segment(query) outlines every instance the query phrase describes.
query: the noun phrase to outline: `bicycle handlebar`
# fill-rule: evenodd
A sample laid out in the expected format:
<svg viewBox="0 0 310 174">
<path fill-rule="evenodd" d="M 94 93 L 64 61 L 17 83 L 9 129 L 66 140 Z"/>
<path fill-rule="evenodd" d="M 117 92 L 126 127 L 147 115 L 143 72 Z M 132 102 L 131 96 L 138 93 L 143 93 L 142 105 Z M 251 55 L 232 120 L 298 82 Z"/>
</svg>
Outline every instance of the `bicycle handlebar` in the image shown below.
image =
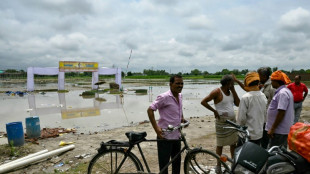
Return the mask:
<svg viewBox="0 0 310 174">
<path fill-rule="evenodd" d="M 226 120 L 226 124 L 227 123 L 238 129 L 246 130 L 247 128 L 247 126 L 242 126 L 235 123 L 229 120 Z"/>
<path fill-rule="evenodd" d="M 182 123 L 179 125 L 174 127 L 171 125 L 167 125 L 169 126 L 165 129 L 161 129 L 165 132 L 171 132 L 184 127 L 188 126 L 190 123 L 189 121 L 184 122 L 186 123 Z"/>
</svg>

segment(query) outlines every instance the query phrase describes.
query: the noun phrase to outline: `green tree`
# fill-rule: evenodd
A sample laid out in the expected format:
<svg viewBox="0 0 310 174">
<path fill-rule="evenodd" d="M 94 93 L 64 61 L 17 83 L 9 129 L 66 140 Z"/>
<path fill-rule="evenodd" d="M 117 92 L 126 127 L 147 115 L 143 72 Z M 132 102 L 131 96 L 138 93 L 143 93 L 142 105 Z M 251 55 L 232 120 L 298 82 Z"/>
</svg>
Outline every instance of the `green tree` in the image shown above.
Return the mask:
<svg viewBox="0 0 310 174">
<path fill-rule="evenodd" d="M 14 69 L 8 69 L 4 71 L 7 73 L 18 73 L 18 71 Z"/>
<path fill-rule="evenodd" d="M 231 71 L 227 69 L 223 69 L 221 73 L 222 75 L 231 74 Z"/>
<path fill-rule="evenodd" d="M 132 72 L 130 70 L 128 73 L 127 71 L 127 76 L 132 76 Z"/>
<path fill-rule="evenodd" d="M 202 74 L 200 70 L 196 69 L 193 70 L 192 69 L 190 74 L 193 75 L 198 76 L 196 75 L 201 75 Z"/>
<path fill-rule="evenodd" d="M 233 68 L 232 73 L 236 75 L 240 75 L 240 71 L 238 69 L 234 69 Z"/>
<path fill-rule="evenodd" d="M 210 74 L 209 73 L 208 71 L 205 71 L 201 74 L 206 75 Z"/>
<path fill-rule="evenodd" d="M 240 74 L 243 75 L 244 75 L 250 71 L 247 69 L 243 69 L 245 70 L 241 70 Z"/>
</svg>

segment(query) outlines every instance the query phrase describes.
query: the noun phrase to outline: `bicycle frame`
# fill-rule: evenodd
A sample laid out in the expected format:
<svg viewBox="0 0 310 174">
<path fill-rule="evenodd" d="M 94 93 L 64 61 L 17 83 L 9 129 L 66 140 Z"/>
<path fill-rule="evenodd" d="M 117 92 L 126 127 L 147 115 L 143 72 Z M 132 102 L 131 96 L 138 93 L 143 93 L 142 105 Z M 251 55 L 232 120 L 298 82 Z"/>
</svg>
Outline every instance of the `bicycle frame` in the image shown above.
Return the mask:
<svg viewBox="0 0 310 174">
<path fill-rule="evenodd" d="M 123 164 L 127 158 L 129 153 L 130 153 L 134 146 L 137 145 L 138 149 L 148 173 L 151 173 L 151 171 L 148 164 L 143 152 L 142 147 L 141 149 L 140 143 L 145 142 L 149 142 L 168 141 L 179 141 L 183 142 L 184 146 L 177 155 L 174 156 L 169 162 L 159 173 L 163 173 L 163 171 L 167 169 L 184 151 L 189 151 L 191 150 L 189 147 L 184 134 L 181 129 L 178 129 L 181 135 L 181 138 L 177 140 L 156 139 L 144 139 L 137 142 L 133 144 L 127 143 L 129 144 L 120 144 L 106 143 L 103 145 L 108 146 L 111 148 L 116 147 L 128 147 L 128 148 L 123 159 L 117 168 L 115 172 L 116 174 L 120 170 Z"/>
</svg>

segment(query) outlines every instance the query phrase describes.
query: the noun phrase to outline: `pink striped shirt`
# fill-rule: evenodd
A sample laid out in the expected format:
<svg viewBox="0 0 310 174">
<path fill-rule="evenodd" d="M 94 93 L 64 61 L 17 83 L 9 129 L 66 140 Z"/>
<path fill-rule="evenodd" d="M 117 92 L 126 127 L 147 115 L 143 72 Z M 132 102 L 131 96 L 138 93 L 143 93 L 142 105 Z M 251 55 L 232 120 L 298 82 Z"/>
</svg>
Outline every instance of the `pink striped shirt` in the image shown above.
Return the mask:
<svg viewBox="0 0 310 174">
<path fill-rule="evenodd" d="M 160 117 L 158 121 L 158 126 L 165 129 L 169 126 L 167 125 L 177 126 L 181 123 L 182 115 L 183 115 L 182 108 L 182 95 L 183 94 L 179 93 L 179 101 L 178 103 L 176 99 L 172 94 L 171 90 L 168 91 L 159 95 L 155 101 L 150 105 L 151 109 L 155 111 L 156 111 L 158 108 Z M 167 139 L 179 139 L 180 135 L 179 131 L 175 131 L 173 132 L 165 135 L 166 140 Z"/>
</svg>

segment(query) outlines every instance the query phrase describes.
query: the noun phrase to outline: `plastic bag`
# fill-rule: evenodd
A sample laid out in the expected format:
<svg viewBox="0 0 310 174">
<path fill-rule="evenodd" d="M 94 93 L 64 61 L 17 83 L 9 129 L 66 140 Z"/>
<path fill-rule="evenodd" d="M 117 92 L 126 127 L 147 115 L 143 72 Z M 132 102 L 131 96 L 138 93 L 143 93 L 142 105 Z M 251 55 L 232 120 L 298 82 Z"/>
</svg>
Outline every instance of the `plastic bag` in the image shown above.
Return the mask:
<svg viewBox="0 0 310 174">
<path fill-rule="evenodd" d="M 309 163 L 310 161 L 310 124 L 303 123 L 299 122 L 297 122 L 297 123 L 292 126 L 291 126 L 289 135 L 288 136 L 288 141 L 289 149 L 294 151 L 296 152 L 305 158 Z"/>
</svg>

